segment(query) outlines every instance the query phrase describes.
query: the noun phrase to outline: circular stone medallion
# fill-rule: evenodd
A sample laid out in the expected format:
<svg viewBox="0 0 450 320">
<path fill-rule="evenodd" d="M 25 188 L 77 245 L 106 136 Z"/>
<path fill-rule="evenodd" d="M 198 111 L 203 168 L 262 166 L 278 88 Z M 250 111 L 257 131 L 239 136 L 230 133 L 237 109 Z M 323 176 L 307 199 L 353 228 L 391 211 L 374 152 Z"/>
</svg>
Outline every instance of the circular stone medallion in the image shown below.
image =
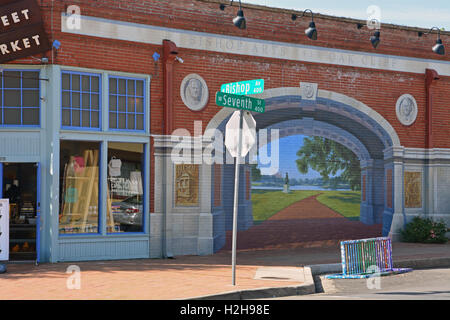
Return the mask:
<svg viewBox="0 0 450 320">
<path fill-rule="evenodd" d="M 182 100 L 187 107 L 191 110 L 195 111 L 199 111 L 203 109 L 206 105 L 209 98 L 209 94 L 208 87 L 205 81 L 202 77 L 197 74 L 188 74 L 183 80 L 180 87 L 180 93 Z"/>
<path fill-rule="evenodd" d="M 398 119 L 403 125 L 407 126 L 412 125 L 415 121 L 417 117 L 418 110 L 417 103 L 415 99 L 412 95 L 408 94 L 404 94 L 398 98 L 396 105 L 396 114 Z"/>
</svg>

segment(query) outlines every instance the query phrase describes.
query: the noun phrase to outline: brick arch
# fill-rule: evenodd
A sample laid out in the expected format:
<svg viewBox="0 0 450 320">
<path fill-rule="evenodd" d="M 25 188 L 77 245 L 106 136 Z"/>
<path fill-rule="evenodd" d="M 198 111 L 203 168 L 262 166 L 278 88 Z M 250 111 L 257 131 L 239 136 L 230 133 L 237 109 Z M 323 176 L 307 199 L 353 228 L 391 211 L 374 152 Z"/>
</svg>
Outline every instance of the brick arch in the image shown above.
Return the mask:
<svg viewBox="0 0 450 320">
<path fill-rule="evenodd" d="M 318 107 L 332 109 L 334 104 L 347 108 L 348 110 L 337 110 L 348 118 L 359 122 L 377 135 L 384 144 L 385 148 L 392 147 L 397 147 L 401 146 L 399 137 L 390 123 L 377 112 L 362 102 L 343 94 L 331 91 L 319 89 L 317 95 L 317 102 L 326 101 L 331 102 L 325 107 L 322 103 Z M 264 90 L 262 94 L 252 96 L 269 101 L 275 101 L 288 97 L 293 97 L 298 99 L 296 102 L 295 100 L 289 105 L 285 106 L 289 108 L 298 108 L 302 101 L 301 97 L 302 95 L 300 87 L 283 87 Z M 205 130 L 205 136 L 211 135 L 214 129 L 219 129 L 223 122 L 236 110 L 229 108 L 222 108 L 210 121 Z M 266 111 L 270 111 L 279 108 L 279 103 L 273 103 L 266 106 Z M 357 113 L 364 117 L 359 117 L 352 113 Z"/>
</svg>

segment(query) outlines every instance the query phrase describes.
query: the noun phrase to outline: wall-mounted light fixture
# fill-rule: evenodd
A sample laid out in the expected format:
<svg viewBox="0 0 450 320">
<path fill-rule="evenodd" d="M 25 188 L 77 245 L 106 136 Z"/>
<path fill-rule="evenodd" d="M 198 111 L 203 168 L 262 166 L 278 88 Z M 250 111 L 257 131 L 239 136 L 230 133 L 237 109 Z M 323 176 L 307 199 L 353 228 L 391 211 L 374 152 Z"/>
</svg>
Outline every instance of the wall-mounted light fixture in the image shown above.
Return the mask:
<svg viewBox="0 0 450 320">
<path fill-rule="evenodd" d="M 309 39 L 313 40 L 317 40 L 317 30 L 314 21 L 313 13 L 310 9 L 305 9 L 300 17 L 302 17 L 304 16 L 306 11 L 307 11 L 311 12 L 311 23 L 310 21 L 309 26 L 305 31 L 305 33 Z M 296 20 L 298 16 L 296 14 L 292 14 L 291 18 L 294 22 Z"/>
<path fill-rule="evenodd" d="M 440 37 L 440 31 L 442 30 L 436 27 L 434 27 L 429 30 L 431 31 L 425 32 L 426 33 L 420 31 L 418 32 L 418 36 L 420 37 L 424 35 L 430 34 L 432 31 L 436 29 L 438 32 L 438 36 L 436 42 L 436 44 L 432 47 L 432 51 L 437 54 L 441 55 L 445 55 L 445 48 Z"/>
<path fill-rule="evenodd" d="M 375 28 L 376 30 L 370 38 L 371 39 L 369 39 L 374 49 L 376 49 L 380 42 L 380 34 L 381 36 L 380 29 L 380 24 L 378 20 L 377 19 L 374 19 L 370 20 L 370 26 L 367 27 L 373 29 Z M 357 23 L 357 29 L 362 29 L 364 26 L 365 25 L 361 23 Z"/>
<path fill-rule="evenodd" d="M 244 12 L 243 12 L 241 4 L 241 0 L 239 0 L 239 9 L 237 13 L 237 15 L 232 21 L 234 25 L 240 29 L 246 29 L 246 20 L 244 16 Z M 225 4 L 220 4 L 220 10 L 225 10 L 226 6 Z M 231 2 L 230 6 L 232 6 L 234 0 L 231 0 Z"/>
</svg>

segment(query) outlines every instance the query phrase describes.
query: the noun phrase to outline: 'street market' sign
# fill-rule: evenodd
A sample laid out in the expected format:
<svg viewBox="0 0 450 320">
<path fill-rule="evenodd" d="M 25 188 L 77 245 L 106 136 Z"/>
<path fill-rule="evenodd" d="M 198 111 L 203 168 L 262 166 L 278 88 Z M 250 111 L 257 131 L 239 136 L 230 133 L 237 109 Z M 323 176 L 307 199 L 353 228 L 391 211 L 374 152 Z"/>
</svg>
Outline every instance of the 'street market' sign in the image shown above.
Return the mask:
<svg viewBox="0 0 450 320">
<path fill-rule="evenodd" d="M 45 52 L 52 49 L 44 29 L 39 7 L 35 0 L 22 0 L 20 1 L 2 1 L 3 5 L 0 6 L 0 63 L 3 63 L 33 55 L 39 53 Z"/>
</svg>

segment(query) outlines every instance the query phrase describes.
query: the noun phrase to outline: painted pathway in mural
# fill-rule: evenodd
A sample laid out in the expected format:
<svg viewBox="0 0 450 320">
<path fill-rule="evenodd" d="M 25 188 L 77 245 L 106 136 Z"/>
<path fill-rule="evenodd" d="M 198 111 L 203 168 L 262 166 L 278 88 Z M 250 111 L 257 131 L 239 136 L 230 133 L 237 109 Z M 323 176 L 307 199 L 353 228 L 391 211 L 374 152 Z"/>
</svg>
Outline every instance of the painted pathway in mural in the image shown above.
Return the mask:
<svg viewBox="0 0 450 320">
<path fill-rule="evenodd" d="M 316 247 L 337 245 L 342 240 L 347 240 L 376 237 L 381 236 L 382 224 L 366 225 L 359 221 L 352 221 L 344 217 L 321 203 L 315 198 L 320 195 L 315 195 L 297 202 L 280 211 L 267 220 L 260 224 L 256 225 L 245 231 L 238 232 L 237 241 L 237 250 L 266 249 L 281 249 L 305 247 Z M 231 232 L 228 230 L 226 244 L 222 250 L 231 250 Z"/>
</svg>

